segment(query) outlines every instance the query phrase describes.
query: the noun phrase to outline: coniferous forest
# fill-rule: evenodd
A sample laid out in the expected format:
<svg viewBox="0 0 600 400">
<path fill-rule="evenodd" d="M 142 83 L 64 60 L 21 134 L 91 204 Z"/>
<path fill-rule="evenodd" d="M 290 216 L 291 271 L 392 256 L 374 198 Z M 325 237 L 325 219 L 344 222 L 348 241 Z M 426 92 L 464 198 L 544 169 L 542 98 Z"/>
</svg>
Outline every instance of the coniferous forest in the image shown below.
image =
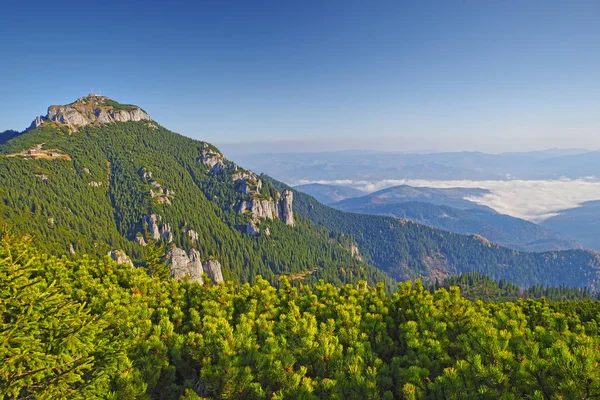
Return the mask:
<svg viewBox="0 0 600 400">
<path fill-rule="evenodd" d="M 8 132 L 0 137 L 0 399 L 425 399 L 541 399 L 594 398 L 600 396 L 600 352 L 598 291 L 600 262 L 597 253 L 579 250 L 526 254 L 498 246 L 481 237 L 459 235 L 392 218 L 339 212 L 266 176 L 258 176 L 227 160 L 214 146 L 178 135 L 150 121 L 95 123 L 77 129 L 50 121 L 22 133 Z M 193 260 L 219 260 L 222 282 L 213 282 L 207 270 L 203 277 L 174 276 L 181 263 L 188 269 Z M 287 215 L 296 214 L 290 223 L 278 202 L 289 195 Z M 134 108 L 106 100 L 112 110 Z M 175 249 L 186 257 L 175 266 Z M 281 215 L 267 216 L 276 205 Z M 80 105 L 100 98 L 78 99 Z"/>
<path fill-rule="evenodd" d="M 251 284 L 224 283 L 216 286 L 208 281 L 203 285 L 148 276 L 146 269 L 115 264 L 112 260 L 84 257 L 75 261 L 38 252 L 30 238 L 4 235 L 0 243 L 0 398 L 63 399 L 199 399 L 203 398 L 242 399 L 300 398 L 305 399 L 520 399 L 590 399 L 600 396 L 599 302 L 587 300 L 564 302 L 530 298 L 504 302 L 473 301 L 461 296 L 459 287 L 439 288 L 432 293 L 419 281 L 401 283 L 391 296 L 381 286 L 316 284 L 293 287 L 284 277 L 278 289 L 259 277 Z"/>
</svg>

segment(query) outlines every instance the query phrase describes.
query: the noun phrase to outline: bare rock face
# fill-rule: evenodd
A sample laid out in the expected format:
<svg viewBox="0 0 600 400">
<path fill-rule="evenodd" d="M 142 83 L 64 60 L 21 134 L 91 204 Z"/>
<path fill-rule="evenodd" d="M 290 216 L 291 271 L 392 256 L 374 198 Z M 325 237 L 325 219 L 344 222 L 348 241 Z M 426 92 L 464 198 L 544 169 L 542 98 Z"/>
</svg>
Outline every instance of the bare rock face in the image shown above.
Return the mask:
<svg viewBox="0 0 600 400">
<path fill-rule="evenodd" d="M 363 259 L 360 253 L 359 249 L 357 245 L 353 243 L 350 248 L 351 255 L 357 260 L 359 261 L 363 261 Z"/>
<path fill-rule="evenodd" d="M 108 256 L 112 259 L 118 264 L 125 265 L 129 265 L 133 268 L 133 263 L 130 258 L 123 250 L 113 250 L 108 253 Z"/>
<path fill-rule="evenodd" d="M 75 250 L 73 246 L 74 245 L 70 243 L 69 246 L 69 252 L 71 255 L 75 255 L 76 254 Z"/>
<path fill-rule="evenodd" d="M 68 125 L 79 126 L 84 126 L 89 123 L 83 114 L 79 112 L 76 108 L 69 106 L 49 106 L 47 116 L 43 119 L 57 122 Z"/>
<path fill-rule="evenodd" d="M 138 236 L 137 234 L 135 241 L 140 245 L 145 247 L 147 244 L 144 238 L 140 233 Z"/>
<path fill-rule="evenodd" d="M 210 167 L 212 172 L 213 168 L 218 165 L 222 167 L 224 164 L 224 159 L 223 155 L 217 152 L 209 149 L 206 144 L 201 151 L 198 160 L 199 162 Z"/>
<path fill-rule="evenodd" d="M 203 272 L 202 263 L 199 257 L 199 253 L 195 250 L 191 250 L 187 252 L 183 249 L 174 247 L 167 252 L 167 262 L 170 267 L 170 271 L 173 278 L 180 280 L 187 276 L 190 281 L 202 284 L 204 283 L 202 278 Z"/>
<path fill-rule="evenodd" d="M 160 237 L 164 239 L 169 243 L 173 242 L 173 235 L 171 229 L 170 223 L 166 223 L 161 225 L 160 230 Z"/>
<path fill-rule="evenodd" d="M 138 121 L 152 121 L 149 115 L 137 106 L 120 104 L 112 100 L 105 96 L 100 96 L 93 93 L 67 105 L 53 105 L 48 108 L 47 115 L 36 117 L 29 128 L 30 130 L 38 127 L 47 121 L 51 121 L 69 126 L 70 128 L 75 129 L 91 124 L 105 124 L 117 122 Z"/>
<path fill-rule="evenodd" d="M 42 125 L 44 121 L 43 117 L 41 116 L 37 116 L 31 124 L 28 130 L 31 130 L 36 128 Z"/>
<path fill-rule="evenodd" d="M 159 228 L 159 222 L 161 221 L 161 217 L 159 215 L 153 214 L 149 216 L 144 216 L 143 221 L 142 219 L 143 224 L 147 226 L 147 228 L 149 231 L 152 238 L 156 241 L 160 240 L 161 236 L 161 234 Z"/>
<path fill-rule="evenodd" d="M 158 189 L 155 191 L 151 189 L 150 192 L 150 196 L 156 200 L 160 204 L 164 204 L 171 205 L 171 199 L 174 195 L 174 192 L 168 189 L 161 188 L 159 183 L 153 181 L 151 184 Z"/>
<path fill-rule="evenodd" d="M 279 214 L 280 218 L 285 224 L 293 227 L 295 224 L 293 211 L 292 207 L 293 199 L 293 192 L 289 190 L 284 190 L 282 194 L 282 198 L 280 200 L 278 205 L 279 207 Z"/>
<path fill-rule="evenodd" d="M 199 234 L 195 231 L 190 229 L 190 230 L 187 231 L 187 233 L 190 239 L 190 241 L 195 243 L 199 242 Z"/>
<path fill-rule="evenodd" d="M 211 259 L 204 262 L 203 268 L 205 272 L 206 272 L 213 282 L 217 284 L 223 282 L 223 278 L 221 264 L 216 260 Z"/>
<path fill-rule="evenodd" d="M 184 249 L 174 247 L 167 252 L 167 260 L 173 278 L 180 280 L 186 277 L 193 282 L 204 283 L 202 276 L 205 271 L 214 283 L 218 283 L 223 282 L 223 278 L 221 264 L 216 260 L 208 260 L 202 264 L 199 252 L 193 249 L 186 252 Z"/>
<path fill-rule="evenodd" d="M 161 223 L 162 219 L 160 215 L 155 214 L 151 214 L 151 215 L 143 217 L 142 222 L 146 227 L 150 234 L 153 240 L 158 241 L 164 239 L 168 243 L 173 242 L 173 234 L 169 223 Z M 142 237 L 143 240 L 143 235 L 140 234 L 136 237 Z M 145 240 L 144 244 L 140 243 L 138 239 L 136 238 L 140 244 L 145 245 Z"/>
<path fill-rule="evenodd" d="M 271 219 L 278 217 L 278 210 L 273 200 L 258 198 L 260 199 L 246 200 L 242 200 L 239 204 L 238 209 L 238 213 L 242 213 L 249 212 L 252 219 L 262 218 Z"/>
</svg>

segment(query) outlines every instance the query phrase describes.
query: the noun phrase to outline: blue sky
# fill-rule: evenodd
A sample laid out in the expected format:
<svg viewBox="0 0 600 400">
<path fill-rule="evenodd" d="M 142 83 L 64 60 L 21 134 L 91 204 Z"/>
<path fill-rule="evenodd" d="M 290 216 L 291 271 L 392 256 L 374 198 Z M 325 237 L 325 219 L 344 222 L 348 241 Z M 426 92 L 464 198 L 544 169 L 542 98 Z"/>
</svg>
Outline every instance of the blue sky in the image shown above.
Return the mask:
<svg viewBox="0 0 600 400">
<path fill-rule="evenodd" d="M 0 17 L 0 129 L 24 129 L 37 114 L 44 114 L 49 104 L 66 104 L 94 90 L 121 102 L 141 105 L 156 121 L 181 134 L 223 145 L 246 142 L 250 148 L 320 150 L 363 148 L 387 150 L 478 150 L 494 152 L 559 147 L 600 148 L 600 1 L 493 1 L 489 0 L 421 1 L 212 1 L 84 2 L 7 2 Z"/>
</svg>

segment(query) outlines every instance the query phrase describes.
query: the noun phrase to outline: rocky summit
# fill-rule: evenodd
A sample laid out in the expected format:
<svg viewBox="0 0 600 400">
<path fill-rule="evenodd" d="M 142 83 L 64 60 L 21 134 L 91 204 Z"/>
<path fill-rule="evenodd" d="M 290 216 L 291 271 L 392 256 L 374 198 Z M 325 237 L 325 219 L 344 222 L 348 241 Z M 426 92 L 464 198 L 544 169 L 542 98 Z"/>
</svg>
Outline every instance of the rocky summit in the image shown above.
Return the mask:
<svg viewBox="0 0 600 400">
<path fill-rule="evenodd" d="M 36 117 L 30 126 L 29 130 L 36 128 L 48 121 L 52 121 L 57 123 L 66 125 L 73 130 L 91 124 L 107 124 L 115 122 L 140 121 L 153 121 L 150 117 L 144 110 L 137 106 L 121 104 L 107 97 L 91 93 L 87 96 L 79 98 L 74 102 L 67 105 L 52 105 L 49 107 L 46 115 Z"/>
</svg>

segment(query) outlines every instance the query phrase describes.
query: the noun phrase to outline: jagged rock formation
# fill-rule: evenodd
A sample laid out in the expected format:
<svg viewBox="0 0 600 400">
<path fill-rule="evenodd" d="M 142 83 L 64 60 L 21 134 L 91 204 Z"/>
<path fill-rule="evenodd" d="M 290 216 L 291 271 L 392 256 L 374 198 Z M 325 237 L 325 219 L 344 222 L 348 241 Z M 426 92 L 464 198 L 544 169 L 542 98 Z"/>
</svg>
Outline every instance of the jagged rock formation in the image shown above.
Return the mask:
<svg viewBox="0 0 600 400">
<path fill-rule="evenodd" d="M 350 251 L 352 256 L 356 259 L 360 261 L 363 261 L 363 259 L 360 253 L 358 246 L 354 243 L 352 243 L 350 247 Z"/>
<path fill-rule="evenodd" d="M 170 223 L 166 223 L 161 225 L 160 230 L 160 237 L 166 240 L 168 244 L 169 243 L 173 242 L 173 235 L 171 231 Z"/>
<path fill-rule="evenodd" d="M 160 186 L 161 185 L 156 182 L 151 182 L 155 184 L 156 185 L 152 185 L 158 189 L 156 191 L 150 188 L 150 194 L 152 198 L 156 199 L 157 203 L 171 205 L 171 199 L 174 195 L 174 192 L 168 189 L 165 189 Z"/>
<path fill-rule="evenodd" d="M 167 252 L 167 262 L 170 267 L 171 274 L 173 278 L 180 280 L 187 276 L 190 281 L 204 284 L 202 276 L 203 272 L 202 262 L 197 251 L 193 249 L 187 252 L 183 249 L 174 247 Z"/>
<path fill-rule="evenodd" d="M 170 244 L 173 240 L 173 236 L 170 224 L 166 223 L 162 224 L 160 223 L 162 219 L 160 215 L 154 214 L 149 215 L 151 216 L 144 216 L 142 220 L 143 225 L 147 227 L 146 229 L 150 232 L 152 239 L 156 241 L 164 239 Z M 140 238 L 140 235 L 136 236 Z"/>
<path fill-rule="evenodd" d="M 147 243 L 144 238 L 141 234 L 138 234 L 136 237 L 135 241 L 140 245 L 145 247 L 146 245 L 147 247 Z"/>
<path fill-rule="evenodd" d="M 233 174 L 232 178 L 233 182 L 237 185 L 237 191 L 241 193 L 248 194 L 259 194 L 262 187 L 262 181 L 256 174 L 251 171 L 241 171 Z"/>
<path fill-rule="evenodd" d="M 200 258 L 200 254 L 197 250 L 193 249 L 186 252 L 184 249 L 173 247 L 167 252 L 167 262 L 170 267 L 171 274 L 173 278 L 180 280 L 186 277 L 193 282 L 204 283 L 202 275 L 205 271 L 214 283 L 218 283 L 223 282 L 223 277 L 220 263 L 216 260 L 208 260 L 203 263 Z"/>
<path fill-rule="evenodd" d="M 116 122 L 139 121 L 152 121 L 149 115 L 138 106 L 130 105 L 122 105 L 104 96 L 93 94 L 80 98 L 73 103 L 66 105 L 54 105 L 49 107 L 46 116 L 37 116 L 28 129 L 35 129 L 47 121 L 52 121 L 66 125 L 75 130 L 81 127 L 91 124 L 106 124 Z"/>
<path fill-rule="evenodd" d="M 89 186 L 94 187 L 98 187 L 102 186 L 102 182 L 101 182 L 92 181 L 88 183 Z"/>
<path fill-rule="evenodd" d="M 151 197 L 155 199 L 159 204 L 166 204 L 171 205 L 171 200 L 175 193 L 175 192 L 169 189 L 163 188 L 160 183 L 152 179 L 153 173 L 145 168 L 142 168 L 139 172 L 143 180 L 147 181 L 147 183 L 155 189 L 150 188 L 150 193 Z"/>
<path fill-rule="evenodd" d="M 284 190 L 282 194 L 282 198 L 280 200 L 278 205 L 279 209 L 279 214 L 280 218 L 285 224 L 293 227 L 295 224 L 293 211 L 292 207 L 293 199 L 293 192 L 289 190 Z"/>
<path fill-rule="evenodd" d="M 219 261 L 212 259 L 208 259 L 210 260 L 205 261 L 203 265 L 203 269 L 208 275 L 214 283 L 218 283 L 223 282 L 222 268 Z"/>
<path fill-rule="evenodd" d="M 273 219 L 278 218 L 287 225 L 291 226 L 295 225 L 293 210 L 293 191 L 285 190 L 280 198 L 276 200 L 260 198 L 249 200 L 241 200 L 237 208 L 238 213 L 250 213 L 250 218 L 253 222 L 259 219 Z"/>
<path fill-rule="evenodd" d="M 190 239 L 190 241 L 194 242 L 198 242 L 199 240 L 199 234 L 195 231 L 190 229 L 190 230 L 187 231 L 187 233 Z"/>
<path fill-rule="evenodd" d="M 210 172 L 218 172 L 222 170 L 225 166 L 225 159 L 223 155 L 209 147 L 209 145 L 205 143 L 199 155 L 198 161 L 210 168 Z"/>
<path fill-rule="evenodd" d="M 72 243 L 69 244 L 69 249 L 68 249 L 70 254 L 73 255 L 77 254 L 76 253 Z"/>
<path fill-rule="evenodd" d="M 263 195 L 261 191 L 263 184 L 262 180 L 253 172 L 248 170 L 244 170 L 224 158 L 225 157 L 214 148 L 205 143 L 200 150 L 198 161 L 210 168 L 209 173 L 215 173 L 227 170 L 233 171 L 231 178 L 236 187 L 237 192 L 242 193 L 245 197 L 237 201 L 236 210 L 238 214 L 249 213 L 249 220 L 246 226 L 246 233 L 252 235 L 257 235 L 261 232 L 258 226 L 259 219 L 267 219 L 271 220 L 278 218 L 287 225 L 294 227 L 295 224 L 292 205 L 293 201 L 293 193 L 286 189 L 282 194 L 275 192 L 275 199 L 268 195 Z"/>
<path fill-rule="evenodd" d="M 238 208 L 238 213 L 242 213 L 249 212 L 253 220 L 261 218 L 264 219 L 273 219 L 278 217 L 278 211 L 274 201 L 271 199 L 262 199 L 259 198 L 251 200 L 244 200 L 240 201 Z"/>
<path fill-rule="evenodd" d="M 133 268 L 133 263 L 130 257 L 122 250 L 113 250 L 108 253 L 108 256 L 112 259 L 119 264 L 124 264 L 129 265 Z"/>
</svg>

